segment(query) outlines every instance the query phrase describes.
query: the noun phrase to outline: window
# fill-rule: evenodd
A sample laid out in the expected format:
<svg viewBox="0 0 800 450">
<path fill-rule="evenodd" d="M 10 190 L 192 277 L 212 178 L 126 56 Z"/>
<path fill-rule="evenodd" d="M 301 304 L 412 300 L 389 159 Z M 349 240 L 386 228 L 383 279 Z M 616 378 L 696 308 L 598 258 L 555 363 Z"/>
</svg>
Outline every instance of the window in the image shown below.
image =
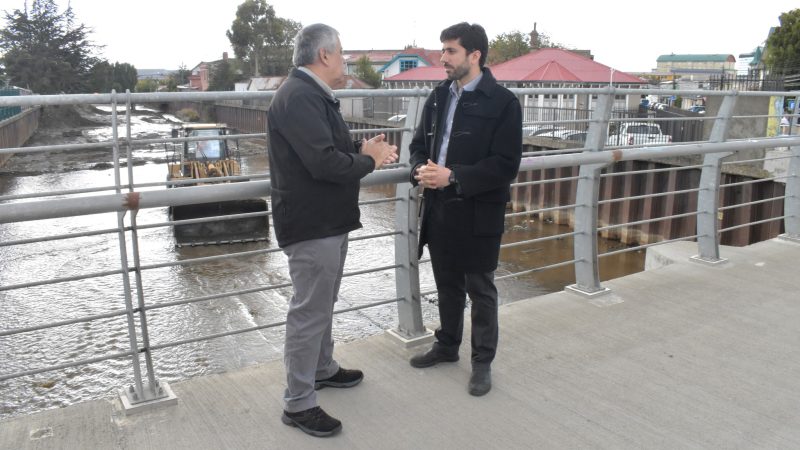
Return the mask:
<svg viewBox="0 0 800 450">
<path fill-rule="evenodd" d="M 417 67 L 417 60 L 400 60 L 400 71 L 403 72 Z"/>
</svg>

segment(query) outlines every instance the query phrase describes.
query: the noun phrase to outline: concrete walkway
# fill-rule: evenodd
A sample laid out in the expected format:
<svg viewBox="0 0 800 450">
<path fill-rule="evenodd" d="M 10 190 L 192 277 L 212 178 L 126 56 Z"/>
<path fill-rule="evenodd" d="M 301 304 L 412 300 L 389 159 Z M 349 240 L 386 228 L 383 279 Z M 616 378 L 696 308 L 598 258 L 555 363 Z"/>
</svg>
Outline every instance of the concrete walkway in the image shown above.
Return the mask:
<svg viewBox="0 0 800 450">
<path fill-rule="evenodd" d="M 469 373 L 468 347 L 462 349 L 461 362 L 420 370 L 409 367 L 407 360 L 412 354 L 383 335 L 337 347 L 337 356 L 344 366 L 363 368 L 367 378 L 358 388 L 342 390 L 328 388 L 318 392 L 322 407 L 345 423 L 342 434 L 326 439 L 313 438 L 280 423 L 283 368 L 279 361 L 229 373 L 203 377 L 173 384 L 179 405 L 125 417 L 114 400 L 99 400 L 0 422 L 0 449 L 284 449 L 307 448 L 356 449 L 571 449 L 578 448 L 633 449 L 800 448 L 800 244 L 777 239 L 742 248 L 723 247 L 721 254 L 730 261 L 714 267 L 688 261 L 696 251 L 696 243 L 674 243 L 649 250 L 650 270 L 605 283 L 613 292 L 594 302 L 563 291 L 501 307 L 501 346 L 494 367 L 494 389 L 483 398 L 473 398 L 465 392 Z"/>
</svg>

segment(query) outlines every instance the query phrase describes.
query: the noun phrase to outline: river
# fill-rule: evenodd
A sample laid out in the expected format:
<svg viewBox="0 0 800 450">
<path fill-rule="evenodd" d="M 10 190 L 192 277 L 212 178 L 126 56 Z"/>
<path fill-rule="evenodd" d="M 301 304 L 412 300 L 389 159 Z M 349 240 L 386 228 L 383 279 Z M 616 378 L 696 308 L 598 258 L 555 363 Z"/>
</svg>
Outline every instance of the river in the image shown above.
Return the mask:
<svg viewBox="0 0 800 450">
<path fill-rule="evenodd" d="M 291 288 L 282 288 L 148 311 L 150 343 L 155 345 L 284 320 Z M 0 419 L 114 395 L 116 390 L 132 384 L 132 371 L 129 359 L 115 359 L 0 382 Z M 144 300 L 150 305 L 289 281 L 285 255 L 279 252 L 202 264 L 145 270 L 142 275 Z M 129 347 L 125 317 L 116 317 L 0 338 L 2 375 L 127 351 Z M 124 296 L 120 274 L 0 292 L 0 331 L 94 315 L 124 308 Z M 120 266 L 118 236 L 114 234 L 0 247 L 0 286 L 113 270 Z M 157 379 L 169 382 L 236 369 L 281 358 L 284 328 L 276 327 L 153 351 Z M 109 150 L 14 156 L 0 172 L 0 196 L 113 185 L 114 177 Z M 139 246 L 143 265 L 175 261 L 276 246 L 274 242 L 177 248 L 170 228 L 141 230 Z M 116 227 L 116 213 L 0 225 L 0 242 Z M 111 139 L 109 109 L 84 109 L 80 123 L 62 123 L 40 130 L 29 145 L 98 141 Z M 334 317 L 335 341 L 342 343 L 382 333 L 397 324 L 397 308 L 392 304 L 340 314 Z M 502 250 L 498 276 L 573 258 L 571 237 Z M 497 282 L 502 304 L 557 291 L 574 282 L 573 268 L 565 267 Z M 392 270 L 344 278 L 337 310 L 396 297 Z M 393 264 L 393 237 L 351 241 L 345 272 Z M 135 148 L 133 170 L 135 183 L 164 181 L 167 172 L 164 145 Z M 352 233 L 350 237 L 391 231 L 394 227 L 394 202 L 362 206 L 363 229 Z M 142 108 L 131 119 L 133 137 L 167 136 L 176 118 Z M 569 232 L 566 227 L 518 218 L 508 223 L 505 243 Z M 643 252 L 630 252 L 601 259 L 601 278 L 610 279 L 643 269 Z M 263 141 L 241 142 L 243 174 L 263 174 L 268 170 Z M 166 208 L 141 210 L 136 217 L 139 225 L 167 221 Z M 362 188 L 361 200 L 394 197 L 394 186 Z M 424 298 L 423 311 L 425 323 L 436 323 L 435 295 Z M 429 264 L 421 265 L 421 291 L 435 289 Z M 600 251 L 620 246 L 618 242 L 600 240 Z M 81 130 L 80 136 L 63 137 L 75 130 Z"/>
</svg>

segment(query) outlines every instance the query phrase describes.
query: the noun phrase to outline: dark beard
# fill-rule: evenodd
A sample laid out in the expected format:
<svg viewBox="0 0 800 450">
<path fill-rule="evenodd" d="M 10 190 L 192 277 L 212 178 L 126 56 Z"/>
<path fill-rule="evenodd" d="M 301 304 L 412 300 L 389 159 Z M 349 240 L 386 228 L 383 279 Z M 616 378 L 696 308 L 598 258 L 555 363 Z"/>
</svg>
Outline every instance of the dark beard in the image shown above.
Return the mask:
<svg viewBox="0 0 800 450">
<path fill-rule="evenodd" d="M 452 72 L 448 75 L 448 79 L 452 81 L 456 81 L 461 79 L 465 77 L 469 72 L 469 66 L 457 66 L 459 67 L 454 67 Z"/>
</svg>

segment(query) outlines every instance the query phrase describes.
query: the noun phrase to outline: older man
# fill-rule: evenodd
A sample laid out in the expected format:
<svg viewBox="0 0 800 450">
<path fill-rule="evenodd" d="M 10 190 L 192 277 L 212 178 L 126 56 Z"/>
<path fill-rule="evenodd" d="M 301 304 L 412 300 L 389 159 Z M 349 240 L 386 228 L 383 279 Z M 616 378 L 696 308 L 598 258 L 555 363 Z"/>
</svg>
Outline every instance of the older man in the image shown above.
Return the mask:
<svg viewBox="0 0 800 450">
<path fill-rule="evenodd" d="M 333 359 L 332 316 L 340 285 L 348 244 L 348 232 L 361 227 L 358 199 L 361 178 L 384 164 L 396 160 L 396 146 L 387 145 L 382 134 L 370 140 L 353 141 L 339 110 L 339 103 L 331 89 L 344 86 L 344 61 L 337 30 L 323 24 L 314 24 L 304 28 L 296 35 L 293 62 L 296 67 L 276 93 L 268 113 L 269 153 L 273 221 L 278 243 L 287 256 L 294 292 L 287 315 L 284 358 L 287 380 L 282 421 L 314 436 L 329 436 L 339 431 L 343 425 L 318 406 L 315 391 L 323 387 L 352 387 L 364 379 L 361 371 L 344 369 Z"/>
</svg>

